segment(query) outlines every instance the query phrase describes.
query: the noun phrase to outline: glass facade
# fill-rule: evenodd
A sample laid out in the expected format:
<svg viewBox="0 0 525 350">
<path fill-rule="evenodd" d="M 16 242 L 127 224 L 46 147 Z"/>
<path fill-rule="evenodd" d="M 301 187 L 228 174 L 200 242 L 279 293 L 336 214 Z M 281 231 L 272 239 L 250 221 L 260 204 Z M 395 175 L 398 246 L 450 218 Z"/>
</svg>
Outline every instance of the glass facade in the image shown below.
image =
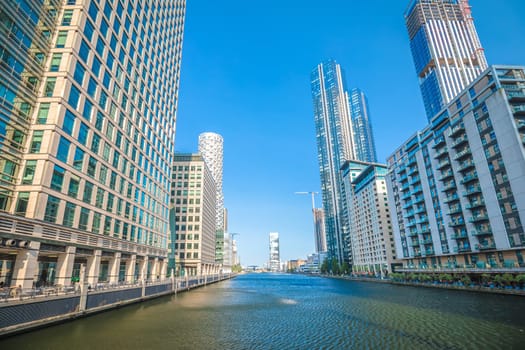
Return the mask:
<svg viewBox="0 0 525 350">
<path fill-rule="evenodd" d="M 370 114 L 370 110 L 368 105 L 368 101 L 365 94 L 359 89 L 355 88 L 350 91 L 350 99 L 349 103 L 351 112 L 351 116 L 356 155 L 355 159 L 366 162 L 376 162 L 377 158 Z"/>
</svg>

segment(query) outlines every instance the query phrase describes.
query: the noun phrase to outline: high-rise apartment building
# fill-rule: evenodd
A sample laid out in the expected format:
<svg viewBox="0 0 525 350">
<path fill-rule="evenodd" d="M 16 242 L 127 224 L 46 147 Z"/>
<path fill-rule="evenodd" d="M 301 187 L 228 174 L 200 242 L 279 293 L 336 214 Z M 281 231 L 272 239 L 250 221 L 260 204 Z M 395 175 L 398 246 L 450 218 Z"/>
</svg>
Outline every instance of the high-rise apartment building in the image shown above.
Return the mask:
<svg viewBox="0 0 525 350">
<path fill-rule="evenodd" d="M 325 224 L 324 211 L 322 208 L 313 208 L 314 223 L 315 243 L 315 247 L 316 253 L 326 252 L 327 249 L 326 242 Z"/>
<path fill-rule="evenodd" d="M 406 268 L 417 268 L 421 271 L 430 271 L 434 268 L 462 269 L 477 268 L 478 273 L 491 271 L 495 268 L 525 267 L 525 236 L 524 232 L 525 216 L 525 67 L 492 66 L 457 95 L 441 112 L 432 119 L 430 125 L 405 142 L 388 160 L 389 174 L 387 178 L 389 201 L 393 211 L 392 218 L 398 258 L 402 259 Z"/>
<path fill-rule="evenodd" d="M 318 65 L 311 75 L 311 82 L 317 143 L 319 165 L 321 181 L 322 200 L 325 218 L 326 242 L 329 255 L 341 262 L 348 260 L 348 253 L 345 241 L 347 234 L 348 225 L 344 214 L 344 205 L 342 189 L 342 180 L 340 169 L 345 160 L 355 158 L 352 126 L 348 98 L 348 93 L 345 85 L 341 68 L 335 61 L 329 60 Z"/>
<path fill-rule="evenodd" d="M 176 275 L 207 275 L 219 272 L 220 266 L 215 260 L 216 194 L 216 185 L 210 170 L 201 154 L 175 154 L 173 163 L 172 182 L 172 194 L 171 199 L 174 215 L 173 230 L 170 235 L 175 241 L 173 246 L 176 270 Z"/>
<path fill-rule="evenodd" d="M 353 88 L 350 93 L 349 101 L 353 131 L 353 138 L 355 146 L 356 159 L 361 161 L 373 163 L 377 161 L 377 158 L 373 133 L 370 113 L 366 96 L 359 88 Z"/>
<path fill-rule="evenodd" d="M 270 271 L 274 272 L 278 272 L 281 270 L 280 259 L 279 233 L 277 232 L 270 232 L 269 237 L 269 263 L 268 267 Z"/>
<path fill-rule="evenodd" d="M 395 260 L 395 248 L 387 194 L 386 179 L 387 167 L 380 164 L 356 161 L 348 161 L 343 166 L 343 179 L 348 197 L 348 202 L 347 206 L 350 225 L 350 237 L 352 256 L 352 272 L 359 274 L 371 274 L 379 276 L 384 276 L 392 271 L 392 265 Z"/>
<path fill-rule="evenodd" d="M 185 0 L 146 2 L 92 0 L 60 1 L 36 1 L 18 0 L 8 4 L 3 0 L 0 9 L 0 58 L 0 148 L 0 261 L 5 268 L 0 280 L 10 285 L 56 284 L 67 285 L 79 277 L 81 264 L 86 266 L 87 283 L 128 281 L 166 277 L 169 190 L 174 143 L 185 5 Z"/>
<path fill-rule="evenodd" d="M 405 14 L 406 24 L 410 40 L 410 45 L 428 119 L 432 118 L 487 68 L 487 62 L 474 25 L 470 7 L 467 0 L 412 0 Z"/>
<path fill-rule="evenodd" d="M 216 185 L 216 239 L 216 258 L 217 262 L 222 263 L 224 262 L 223 253 L 224 255 L 224 237 L 226 221 L 225 214 L 223 188 L 223 139 L 221 135 L 210 132 L 206 132 L 199 135 L 198 150 L 208 164 Z"/>
</svg>

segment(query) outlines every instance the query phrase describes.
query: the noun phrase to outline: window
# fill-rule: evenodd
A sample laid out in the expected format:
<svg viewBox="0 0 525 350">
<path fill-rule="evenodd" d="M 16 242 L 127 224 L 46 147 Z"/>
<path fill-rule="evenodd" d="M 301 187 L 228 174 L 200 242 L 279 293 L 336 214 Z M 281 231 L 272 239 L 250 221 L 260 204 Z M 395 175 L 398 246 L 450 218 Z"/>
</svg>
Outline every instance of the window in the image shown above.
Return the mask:
<svg viewBox="0 0 525 350">
<path fill-rule="evenodd" d="M 94 29 L 93 26 L 89 20 L 86 20 L 85 26 L 84 29 L 84 34 L 88 40 L 89 41 L 91 41 L 93 36 Z"/>
<path fill-rule="evenodd" d="M 63 16 L 61 25 L 66 26 L 67 26 L 71 25 L 71 21 L 73 16 L 73 10 L 65 10 Z"/>
<path fill-rule="evenodd" d="M 98 153 L 100 144 L 101 137 L 98 134 L 94 133 L 93 136 L 91 146 L 91 150 L 96 154 Z"/>
<path fill-rule="evenodd" d="M 18 215 L 25 216 L 26 213 L 29 200 L 29 192 L 19 192 L 16 206 L 15 211 L 15 215 Z"/>
<path fill-rule="evenodd" d="M 100 73 L 101 63 L 101 61 L 96 57 L 94 57 L 92 64 L 92 73 L 96 76 L 94 77 L 98 77 Z"/>
<path fill-rule="evenodd" d="M 75 120 L 75 117 L 71 111 L 68 110 L 67 109 L 64 117 L 63 126 L 62 128 L 67 134 L 72 135 L 73 133 L 74 124 Z"/>
<path fill-rule="evenodd" d="M 65 163 L 67 163 L 68 155 L 71 142 L 66 139 L 67 138 L 61 137 L 59 143 L 57 151 L 57 156 L 56 154 L 57 159 Z"/>
<path fill-rule="evenodd" d="M 80 92 L 78 88 L 77 88 L 73 85 L 71 85 L 71 87 L 68 100 L 69 105 L 75 109 L 78 109 L 80 98 Z"/>
<path fill-rule="evenodd" d="M 57 39 L 56 46 L 58 48 L 64 48 L 66 43 L 68 32 L 66 31 L 59 31 Z"/>
<path fill-rule="evenodd" d="M 89 210 L 85 208 L 81 208 L 80 213 L 79 219 L 79 223 L 78 228 L 82 230 L 87 230 L 88 221 L 89 217 Z"/>
<path fill-rule="evenodd" d="M 78 176 L 72 175 L 71 176 L 69 184 L 68 195 L 76 199 L 78 195 L 79 185 L 80 180 Z"/>
<path fill-rule="evenodd" d="M 79 57 L 85 62 L 87 62 L 90 50 L 88 44 L 84 41 L 86 40 L 82 40 L 81 43 L 79 50 Z"/>
<path fill-rule="evenodd" d="M 87 174 L 92 177 L 96 176 L 95 175 L 96 170 L 97 160 L 91 156 L 90 157 L 88 163 Z"/>
<path fill-rule="evenodd" d="M 88 126 L 86 124 L 82 123 L 80 123 L 80 125 L 77 139 L 82 145 L 86 145 L 87 139 L 88 130 Z"/>
<path fill-rule="evenodd" d="M 89 204 L 91 201 L 93 190 L 93 185 L 91 182 L 87 181 L 86 180 L 84 187 L 84 189 L 82 201 Z"/>
<path fill-rule="evenodd" d="M 75 81 L 81 86 L 82 86 L 84 77 L 85 75 L 85 69 L 81 63 L 79 62 L 77 62 L 73 76 Z"/>
<path fill-rule="evenodd" d="M 61 53 L 54 53 L 52 56 L 51 64 L 50 67 L 50 71 L 53 72 L 57 72 L 59 71 L 62 55 Z"/>
<path fill-rule="evenodd" d="M 53 196 L 48 196 L 46 208 L 44 216 L 44 221 L 54 223 L 56 220 L 57 215 L 60 202 L 60 199 Z"/>
<path fill-rule="evenodd" d="M 111 221 L 112 221 L 111 217 L 105 217 L 104 226 L 103 231 L 104 235 L 109 235 L 111 228 Z"/>
<path fill-rule="evenodd" d="M 101 215 L 100 213 L 95 212 L 93 216 L 93 218 L 91 230 L 94 233 L 99 233 L 100 229 Z"/>
<path fill-rule="evenodd" d="M 37 124 L 46 124 L 49 111 L 50 107 L 50 103 L 41 103 L 40 106 L 37 117 Z"/>
<path fill-rule="evenodd" d="M 50 187 L 54 190 L 60 192 L 62 189 L 63 182 L 65 173 L 65 169 L 56 165 L 55 164 L 54 168 Z"/>
<path fill-rule="evenodd" d="M 104 196 L 104 191 L 100 188 L 98 188 L 97 191 L 95 203 L 95 206 L 99 208 L 103 208 L 102 207 Z"/>
<path fill-rule="evenodd" d="M 26 165 L 22 180 L 22 184 L 29 184 L 29 185 L 33 184 L 33 180 L 36 168 L 37 162 L 36 160 L 27 160 Z"/>
<path fill-rule="evenodd" d="M 47 97 L 52 97 L 53 95 L 56 82 L 56 77 L 48 77 L 46 81 L 46 84 L 44 90 L 44 96 Z"/>
<path fill-rule="evenodd" d="M 30 153 L 39 153 L 41 147 L 43 136 L 44 131 L 40 130 L 38 130 L 33 132 L 33 135 L 30 146 Z"/>
<path fill-rule="evenodd" d="M 66 204 L 63 217 L 63 225 L 69 227 L 73 227 L 74 219 L 75 215 L 76 205 L 72 203 L 68 202 L 66 202 Z"/>
</svg>

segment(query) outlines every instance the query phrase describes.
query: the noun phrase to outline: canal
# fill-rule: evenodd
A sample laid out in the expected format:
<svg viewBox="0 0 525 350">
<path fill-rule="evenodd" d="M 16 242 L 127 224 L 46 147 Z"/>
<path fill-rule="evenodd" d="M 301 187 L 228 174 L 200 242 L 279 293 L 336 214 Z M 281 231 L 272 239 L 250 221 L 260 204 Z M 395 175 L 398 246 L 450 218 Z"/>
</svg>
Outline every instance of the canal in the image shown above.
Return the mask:
<svg viewBox="0 0 525 350">
<path fill-rule="evenodd" d="M 56 350 L 107 349 L 293 349 L 525 349 L 525 298 L 519 297 L 411 287 L 281 274 L 246 274 L 230 280 L 188 292 L 132 306 L 9 338 L 0 341 L 0 349 L 52 349 Z"/>
</svg>

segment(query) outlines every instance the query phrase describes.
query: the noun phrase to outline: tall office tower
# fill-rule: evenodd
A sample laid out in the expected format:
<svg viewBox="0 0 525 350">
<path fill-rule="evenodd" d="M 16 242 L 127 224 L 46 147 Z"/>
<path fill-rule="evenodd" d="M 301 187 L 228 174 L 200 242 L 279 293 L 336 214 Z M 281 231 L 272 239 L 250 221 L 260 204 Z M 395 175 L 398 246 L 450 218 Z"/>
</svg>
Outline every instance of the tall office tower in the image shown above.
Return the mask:
<svg viewBox="0 0 525 350">
<path fill-rule="evenodd" d="M 348 245 L 346 241 L 348 225 L 344 212 L 344 198 L 340 168 L 346 160 L 355 158 L 352 126 L 348 102 L 349 96 L 344 84 L 343 73 L 339 64 L 331 59 L 318 65 L 311 74 L 311 81 L 318 154 L 321 182 L 322 199 L 325 218 L 326 240 L 327 248 L 330 258 L 335 258 L 341 263 L 349 260 L 348 251 Z"/>
<path fill-rule="evenodd" d="M 388 205 L 386 182 L 387 166 L 379 164 L 357 161 L 348 161 L 343 166 L 343 177 L 348 196 L 348 214 L 350 218 L 351 227 L 350 231 L 352 255 L 353 260 L 352 271 L 358 274 L 371 274 L 382 276 L 392 272 L 392 265 L 395 260 L 395 250 L 392 227 Z"/>
<path fill-rule="evenodd" d="M 525 67 L 493 66 L 468 86 L 439 114 L 435 116 L 427 127 L 409 139 L 388 159 L 389 173 L 387 180 L 390 206 L 394 212 L 392 218 L 398 258 L 403 259 L 406 270 L 417 269 L 429 272 L 444 268 L 463 273 L 472 267 L 472 273 L 494 273 L 494 268 L 505 269 L 513 274 L 518 266 L 524 267 L 525 241 L 524 227 L 525 221 Z"/>
<path fill-rule="evenodd" d="M 355 145 L 356 156 L 355 159 L 366 162 L 376 162 L 377 160 L 376 151 L 372 128 L 370 113 L 366 96 L 360 89 L 355 88 L 350 91 L 350 99 L 349 103 L 350 107 L 352 124 L 354 134 L 353 137 Z"/>
<path fill-rule="evenodd" d="M 0 10 L 0 49 L 2 58 L 0 88 L 0 178 L 0 263 L 8 268 L 0 278 L 6 284 L 27 286 L 51 284 L 68 285 L 80 276 L 81 265 L 85 265 L 87 283 L 130 281 L 142 279 L 156 279 L 166 275 L 170 166 L 173 155 L 185 4 L 185 0 L 161 1 L 146 6 L 143 2 L 121 1 L 19 1 L 9 4 L 2 0 Z"/>
<path fill-rule="evenodd" d="M 279 237 L 279 233 L 277 232 L 271 232 L 269 235 L 269 265 L 268 267 L 270 271 L 275 272 L 279 272 L 280 270 L 280 256 Z"/>
<path fill-rule="evenodd" d="M 225 222 L 224 211 L 223 178 L 223 139 L 221 135 L 210 132 L 206 132 L 199 135 L 199 142 L 198 149 L 207 163 L 210 169 L 216 185 L 216 197 L 217 201 L 216 206 L 216 259 L 218 263 L 223 263 Z"/>
<path fill-rule="evenodd" d="M 220 265 L 215 263 L 216 190 L 216 186 L 210 170 L 201 154 L 175 154 L 173 163 L 172 180 L 172 190 L 171 199 L 174 215 L 173 231 L 170 236 L 175 239 L 174 245 L 175 253 L 176 275 L 206 275 L 220 272 Z"/>
<path fill-rule="evenodd" d="M 321 208 L 314 208 L 313 210 L 314 222 L 315 244 L 316 253 L 326 252 L 327 248 L 326 243 L 325 222 L 324 215 L 324 210 Z"/>
<path fill-rule="evenodd" d="M 432 118 L 487 68 L 487 62 L 474 25 L 468 0 L 411 0 L 405 15 L 412 53 L 428 120 Z"/>
</svg>

